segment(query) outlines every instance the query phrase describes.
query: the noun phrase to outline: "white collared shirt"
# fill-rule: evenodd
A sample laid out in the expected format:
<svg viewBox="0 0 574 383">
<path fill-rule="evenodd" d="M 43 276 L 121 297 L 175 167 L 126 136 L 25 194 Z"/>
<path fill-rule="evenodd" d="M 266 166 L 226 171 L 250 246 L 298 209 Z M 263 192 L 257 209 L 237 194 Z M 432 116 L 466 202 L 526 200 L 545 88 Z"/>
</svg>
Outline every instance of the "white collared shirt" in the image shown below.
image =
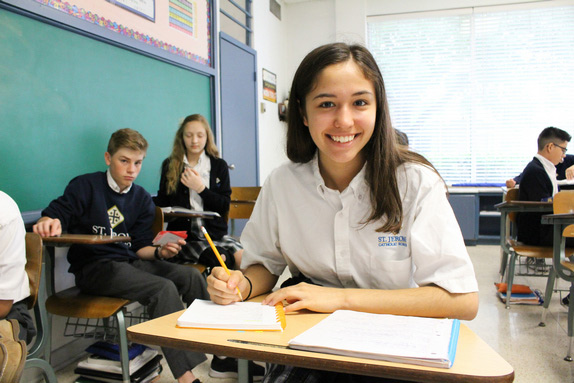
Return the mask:
<svg viewBox="0 0 574 383">
<path fill-rule="evenodd" d="M 5 193 L 0 190 L 0 295 L 0 299 L 5 300 L 12 300 L 14 304 L 24 299 L 30 295 L 28 276 L 25 270 L 26 259 L 25 238 L 26 233 L 24 223 L 19 208 L 13 199 Z"/>
<path fill-rule="evenodd" d="M 534 157 L 538 159 L 542 164 L 547 174 L 551 181 L 553 187 L 553 191 L 552 196 L 554 196 L 558 191 L 556 168 L 556 166 L 549 160 L 541 155 L 537 153 Z"/>
<path fill-rule="evenodd" d="M 198 162 L 193 168 L 195 170 L 199 173 L 206 188 L 210 187 L 209 186 L 210 178 L 211 162 L 208 156 L 204 151 L 200 155 Z M 194 210 L 203 211 L 203 201 L 200 195 L 195 191 L 190 188 L 189 190 L 190 202 L 191 209 Z M 190 167 L 190 165 L 186 155 L 184 154 L 183 162 L 186 167 Z"/>
<path fill-rule="evenodd" d="M 364 224 L 372 209 L 368 187 L 364 178 L 365 167 L 342 193 L 326 187 L 319 172 L 317 156 L 311 162 L 304 164 L 287 163 L 274 170 L 264 184 L 251 217 L 242 234 L 241 241 L 244 246 L 242 269 L 254 264 L 262 264 L 275 275 L 280 275 L 287 266 L 293 275 L 303 274 L 319 284 L 332 287 L 384 289 L 399 289 L 435 284 L 452 293 L 464 293 L 478 291 L 474 270 L 466 249 L 459 226 L 447 198 L 445 184 L 434 171 L 424 166 L 410 163 L 400 166 L 397 172 L 399 189 L 403 204 L 403 226 L 398 234 L 377 232 L 381 222 Z"/>
<path fill-rule="evenodd" d="M 109 168 L 106 172 L 107 180 L 108 184 L 111 189 L 117 193 L 121 194 L 125 194 L 129 192 L 130 191 L 133 184 L 133 183 L 128 187 L 122 191 L 121 189 L 111 175 Z"/>
</svg>

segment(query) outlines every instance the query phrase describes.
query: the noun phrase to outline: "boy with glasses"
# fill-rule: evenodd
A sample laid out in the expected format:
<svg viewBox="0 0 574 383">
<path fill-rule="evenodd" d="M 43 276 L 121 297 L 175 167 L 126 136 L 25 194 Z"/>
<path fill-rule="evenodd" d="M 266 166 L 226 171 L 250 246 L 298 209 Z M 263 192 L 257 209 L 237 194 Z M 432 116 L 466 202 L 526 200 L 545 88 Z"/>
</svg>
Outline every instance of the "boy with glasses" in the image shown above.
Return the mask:
<svg viewBox="0 0 574 383">
<path fill-rule="evenodd" d="M 548 127 L 541 132 L 538 138 L 538 151 L 531 162 L 524 169 L 520 183 L 520 201 L 540 201 L 547 200 L 555 195 L 558 191 L 556 172 L 556 165 L 562 162 L 566 155 L 567 146 L 572 137 L 567 132 L 554 127 Z M 535 245 L 552 246 L 553 240 L 553 229 L 551 225 L 541 225 L 541 219 L 542 213 L 520 213 L 517 217 L 518 240 L 528 245 Z"/>
</svg>

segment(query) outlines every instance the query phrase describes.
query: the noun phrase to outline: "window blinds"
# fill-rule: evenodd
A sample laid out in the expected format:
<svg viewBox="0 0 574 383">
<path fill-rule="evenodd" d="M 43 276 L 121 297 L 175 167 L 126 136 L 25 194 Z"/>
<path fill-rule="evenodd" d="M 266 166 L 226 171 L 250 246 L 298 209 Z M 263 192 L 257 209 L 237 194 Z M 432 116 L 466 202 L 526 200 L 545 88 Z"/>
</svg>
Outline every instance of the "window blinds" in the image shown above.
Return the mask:
<svg viewBox="0 0 574 383">
<path fill-rule="evenodd" d="M 519 174 L 536 152 L 536 139 L 541 130 L 548 126 L 556 126 L 574 135 L 574 4 L 542 8 L 518 9 L 469 9 L 445 13 L 427 13 L 412 17 L 369 17 L 367 21 L 368 31 L 368 45 L 383 73 L 393 124 L 408 135 L 411 148 L 427 157 L 435 166 L 448 184 L 469 183 L 500 183 Z M 570 151 L 574 153 L 574 139 Z"/>
</svg>

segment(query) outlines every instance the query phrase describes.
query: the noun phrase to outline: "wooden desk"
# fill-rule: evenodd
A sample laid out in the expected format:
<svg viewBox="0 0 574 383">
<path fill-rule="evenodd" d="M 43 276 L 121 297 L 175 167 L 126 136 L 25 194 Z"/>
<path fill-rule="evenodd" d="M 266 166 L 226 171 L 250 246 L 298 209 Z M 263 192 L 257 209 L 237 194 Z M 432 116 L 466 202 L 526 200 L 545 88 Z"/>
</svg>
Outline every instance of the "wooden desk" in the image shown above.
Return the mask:
<svg viewBox="0 0 574 383">
<path fill-rule="evenodd" d="M 494 205 L 494 207 L 501 212 L 500 229 L 500 244 L 502 252 L 499 273 L 501 276 L 501 282 L 503 279 L 508 261 L 509 247 L 507 243 L 507 237 L 509 225 L 507 223 L 509 213 L 529 212 L 548 213 L 553 211 L 553 207 L 552 202 L 522 201 L 507 201 Z"/>
<path fill-rule="evenodd" d="M 132 237 L 122 236 L 92 235 L 85 234 L 63 234 L 56 237 L 43 237 L 42 239 L 45 246 L 57 246 L 55 247 L 63 246 L 61 247 L 69 246 L 74 244 L 95 245 L 107 244 L 121 242 L 130 242 Z"/>
<path fill-rule="evenodd" d="M 243 383 L 248 382 L 246 370 L 247 360 L 253 360 L 316 369 L 399 379 L 420 382 L 512 382 L 514 378 L 514 370 L 508 363 L 465 325 L 461 326 L 456 358 L 453 367 L 449 369 L 435 368 L 312 352 L 295 350 L 286 348 L 289 340 L 317 323 L 328 315 L 308 312 L 287 315 L 287 325 L 284 332 L 255 332 L 177 328 L 176 322 L 182 311 L 136 325 L 128 327 L 128 339 L 135 342 L 197 351 L 238 358 L 240 363 L 239 381 Z M 257 343 L 243 344 L 230 341 L 230 339 Z"/>
</svg>

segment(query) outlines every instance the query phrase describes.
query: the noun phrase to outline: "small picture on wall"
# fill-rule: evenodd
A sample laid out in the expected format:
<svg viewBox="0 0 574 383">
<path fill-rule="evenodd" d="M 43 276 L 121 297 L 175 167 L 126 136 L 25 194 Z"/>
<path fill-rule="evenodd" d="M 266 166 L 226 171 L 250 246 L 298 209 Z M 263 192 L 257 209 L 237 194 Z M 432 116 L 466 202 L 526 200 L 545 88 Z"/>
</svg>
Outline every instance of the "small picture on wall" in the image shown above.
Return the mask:
<svg viewBox="0 0 574 383">
<path fill-rule="evenodd" d="M 263 68 L 263 96 L 264 100 L 266 100 L 277 103 L 276 75 L 273 73 Z"/>
</svg>

